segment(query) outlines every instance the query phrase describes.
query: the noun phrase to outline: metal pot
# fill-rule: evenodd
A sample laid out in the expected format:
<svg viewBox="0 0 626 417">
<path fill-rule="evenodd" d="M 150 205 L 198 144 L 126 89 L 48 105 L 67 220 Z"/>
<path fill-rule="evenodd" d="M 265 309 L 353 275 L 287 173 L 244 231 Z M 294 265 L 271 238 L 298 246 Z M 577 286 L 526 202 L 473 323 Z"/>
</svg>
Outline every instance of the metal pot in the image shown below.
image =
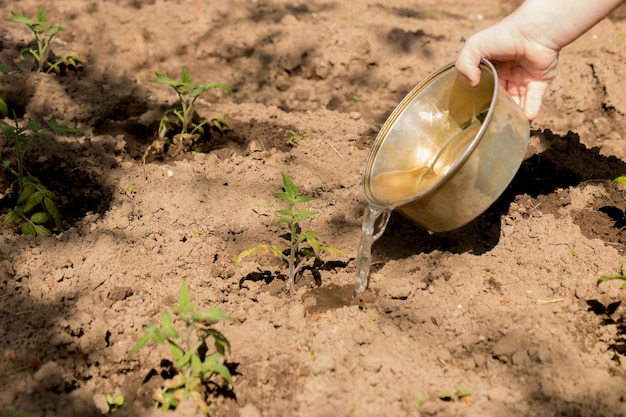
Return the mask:
<svg viewBox="0 0 626 417">
<path fill-rule="evenodd" d="M 370 151 L 365 167 L 363 178 L 364 192 L 369 205 L 393 209 L 431 232 L 443 232 L 460 228 L 480 215 L 493 204 L 513 179 L 523 160 L 528 144 L 530 131 L 529 122 L 522 111 L 499 84 L 496 70 L 490 62 L 484 60 L 481 64 L 481 83 L 476 87 L 470 86 L 466 78 L 457 72 L 452 62 L 434 72 L 412 90 L 400 103 L 385 122 Z"/>
</svg>

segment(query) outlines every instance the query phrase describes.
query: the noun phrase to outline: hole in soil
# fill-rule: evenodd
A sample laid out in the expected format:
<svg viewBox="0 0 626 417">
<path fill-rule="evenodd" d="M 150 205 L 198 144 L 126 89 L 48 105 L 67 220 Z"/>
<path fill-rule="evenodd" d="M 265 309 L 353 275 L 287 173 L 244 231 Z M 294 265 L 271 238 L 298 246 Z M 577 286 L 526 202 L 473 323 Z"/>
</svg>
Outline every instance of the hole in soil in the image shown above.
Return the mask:
<svg viewBox="0 0 626 417">
<path fill-rule="evenodd" d="M 352 304 L 354 291 L 354 285 L 340 286 L 333 284 L 329 284 L 328 286 L 315 288 L 303 295 L 303 300 L 306 307 L 307 314 L 317 314 L 347 306 Z M 310 298 L 313 302 L 308 301 Z"/>
</svg>

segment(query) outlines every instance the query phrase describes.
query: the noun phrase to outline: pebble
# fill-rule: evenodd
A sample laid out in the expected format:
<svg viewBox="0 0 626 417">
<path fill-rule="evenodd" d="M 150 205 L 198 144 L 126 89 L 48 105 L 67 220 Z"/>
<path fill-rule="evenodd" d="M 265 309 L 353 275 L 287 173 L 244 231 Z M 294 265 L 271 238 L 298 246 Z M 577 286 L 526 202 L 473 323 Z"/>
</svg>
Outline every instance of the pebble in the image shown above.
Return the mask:
<svg viewBox="0 0 626 417">
<path fill-rule="evenodd" d="M 36 383 L 37 387 L 43 390 L 49 390 L 58 387 L 63 384 L 63 378 L 62 376 L 63 370 L 60 365 L 53 361 L 48 361 L 42 365 L 40 369 L 34 374 L 34 382 Z"/>
<path fill-rule="evenodd" d="M 252 404 L 246 404 L 246 405 L 240 408 L 239 411 L 239 417 L 261 417 L 261 413 L 257 407 Z"/>
<path fill-rule="evenodd" d="M 92 396 L 92 400 L 95 407 L 102 415 L 105 415 L 109 413 L 110 409 L 109 405 L 106 399 L 106 396 L 102 394 L 95 394 Z"/>
<path fill-rule="evenodd" d="M 522 331 L 511 331 L 511 332 L 502 337 L 493 347 L 493 355 L 500 359 L 506 359 L 511 357 L 517 352 L 521 350 L 522 342 L 524 339 L 524 335 Z"/>
</svg>

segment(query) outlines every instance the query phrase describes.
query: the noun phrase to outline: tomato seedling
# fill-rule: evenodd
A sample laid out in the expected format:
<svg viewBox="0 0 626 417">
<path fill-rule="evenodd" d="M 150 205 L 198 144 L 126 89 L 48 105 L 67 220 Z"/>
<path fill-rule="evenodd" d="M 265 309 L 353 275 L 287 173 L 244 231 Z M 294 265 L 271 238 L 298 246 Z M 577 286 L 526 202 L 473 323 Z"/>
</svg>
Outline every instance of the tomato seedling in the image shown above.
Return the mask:
<svg viewBox="0 0 626 417">
<path fill-rule="evenodd" d="M 231 346 L 225 336 L 217 330 L 208 326 L 212 323 L 231 320 L 222 310 L 217 308 L 197 309 L 197 303 L 192 303 L 187 285 L 183 282 L 180 286 L 178 304 L 163 312 L 159 324 L 149 324 L 142 329 L 144 333 L 130 353 L 132 357 L 150 341 L 168 347 L 173 358 L 173 367 L 176 373 L 171 379 L 166 379 L 161 387 L 155 394 L 155 398 L 162 409 L 166 410 L 174 408 L 183 400 L 190 399 L 197 402 L 204 413 L 208 415 L 207 397 L 209 393 L 208 382 L 215 376 L 219 376 L 226 384 L 229 389 L 232 385 L 232 377 L 230 371 L 224 364 L 225 351 Z M 207 339 L 213 339 L 215 354 L 208 355 Z M 181 320 L 183 325 L 181 330 L 177 329 L 174 318 Z"/>
<path fill-rule="evenodd" d="M 295 291 L 295 278 L 301 271 L 307 260 L 311 258 L 318 258 L 324 252 L 329 252 L 340 256 L 344 256 L 343 252 L 339 249 L 327 246 L 321 243 L 317 236 L 318 231 L 302 231 L 300 222 L 317 214 L 316 212 L 305 210 L 299 210 L 296 206 L 313 200 L 313 197 L 299 194 L 299 190 L 288 176 L 283 172 L 282 176 L 284 187 L 284 192 L 276 193 L 276 197 L 289 203 L 289 209 L 277 210 L 279 222 L 288 226 L 290 246 L 285 252 L 280 246 L 265 244 L 255 246 L 239 253 L 235 261 L 235 267 L 239 266 L 242 260 L 255 252 L 269 250 L 273 255 L 287 263 L 288 271 L 289 292 L 292 296 Z"/>
</svg>

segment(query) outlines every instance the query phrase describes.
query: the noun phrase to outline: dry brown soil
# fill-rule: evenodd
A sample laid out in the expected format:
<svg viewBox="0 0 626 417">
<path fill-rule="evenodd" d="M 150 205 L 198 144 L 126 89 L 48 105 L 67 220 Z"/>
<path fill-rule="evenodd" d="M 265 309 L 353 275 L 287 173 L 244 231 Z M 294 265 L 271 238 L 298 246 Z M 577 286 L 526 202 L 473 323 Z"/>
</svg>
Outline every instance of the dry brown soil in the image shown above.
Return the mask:
<svg viewBox="0 0 626 417">
<path fill-rule="evenodd" d="M 533 123 L 531 152 L 509 189 L 485 214 L 460 230 L 431 236 L 396 213 L 375 247 L 370 289 L 356 302 L 350 303 L 364 202 L 360 179 L 368 150 L 386 117 L 409 90 L 432 71 L 453 60 L 466 37 L 500 19 L 515 7 L 515 1 L 301 0 L 46 0 L 49 20 L 66 23 L 51 47 L 56 56 L 78 55 L 88 61 L 80 73 L 18 74 L 19 51 L 33 40 L 27 29 L 4 21 L 13 9 L 35 15 L 37 0 L 0 1 L 0 59 L 15 71 L 0 78 L 0 93 L 20 116 L 41 121 L 54 115 L 60 123 L 82 129 L 82 134 L 35 141 L 26 167 L 58 194 L 65 232 L 51 237 L 31 238 L 6 227 L 0 229 L 0 415 L 18 411 L 35 416 L 99 416 L 108 411 L 104 395 L 121 393 L 127 401 L 115 416 L 159 416 L 163 412 L 152 409 L 152 392 L 161 384 L 167 349 L 152 346 L 131 359 L 129 353 L 147 323 L 156 322 L 164 308 L 175 303 L 181 281 L 189 284 L 193 298 L 203 307 L 221 307 L 234 321 L 216 325 L 232 343 L 226 362 L 235 376 L 232 392 L 214 391 L 209 400 L 213 416 L 241 417 L 496 416 L 626 416 L 626 295 L 616 280 L 596 286 L 598 276 L 617 273 L 624 258 L 626 190 L 610 181 L 626 172 L 626 84 L 623 80 L 626 58 L 626 12 L 623 6 L 561 53 L 559 76 L 548 93 L 540 117 Z M 322 241 L 347 253 L 343 258 L 328 254 L 323 265 L 299 278 L 296 296 L 287 296 L 284 265 L 269 256 L 253 256 L 234 269 L 236 253 L 259 243 L 284 244 L 274 211 L 283 207 L 273 194 L 282 188 L 281 172 L 287 173 L 304 193 L 317 198 L 307 207 L 319 213 L 302 226 L 320 231 Z M 232 96 L 216 91 L 203 95 L 196 110 L 200 116 L 224 118 L 233 129 L 222 136 L 214 132 L 177 157 L 157 154 L 142 167 L 141 156 L 155 139 L 161 112 L 176 101 L 169 88 L 149 82 L 157 71 L 178 75 L 186 65 L 196 81 L 220 81 L 232 86 Z M 16 202 L 3 172 L 1 207 L 3 216 Z M 170 415 L 200 416 L 191 402 Z M 0 143 L 3 160 L 15 157 L 4 136 Z M 288 141 L 294 134 L 304 137 L 291 146 Z"/>
</svg>

